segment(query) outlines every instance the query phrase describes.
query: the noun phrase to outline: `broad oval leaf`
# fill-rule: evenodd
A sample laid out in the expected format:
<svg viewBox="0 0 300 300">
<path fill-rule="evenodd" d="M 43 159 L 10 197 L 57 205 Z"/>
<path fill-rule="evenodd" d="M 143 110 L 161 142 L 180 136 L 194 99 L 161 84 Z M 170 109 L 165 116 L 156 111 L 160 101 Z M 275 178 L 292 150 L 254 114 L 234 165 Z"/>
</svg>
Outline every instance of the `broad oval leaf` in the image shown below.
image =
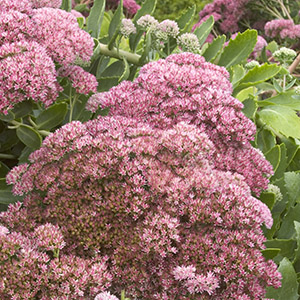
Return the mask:
<svg viewBox="0 0 300 300">
<path fill-rule="evenodd" d="M 17 202 L 18 201 L 22 200 L 22 197 L 13 195 L 11 191 L 9 190 L 0 190 L 0 204 L 4 204 L 6 205 Z"/>
<path fill-rule="evenodd" d="M 72 0 L 62 0 L 62 3 L 60 8 L 66 11 L 70 12 L 72 8 Z"/>
<path fill-rule="evenodd" d="M 261 83 L 270 79 L 274 77 L 279 72 L 281 68 L 275 64 L 269 64 L 265 63 L 265 64 L 261 66 L 257 66 L 250 70 L 240 81 L 237 87 L 235 87 L 235 92 L 239 91 L 247 87 L 255 85 Z"/>
<path fill-rule="evenodd" d="M 292 264 L 285 256 L 282 261 L 280 263 L 278 270 L 282 275 L 282 283 L 280 288 L 276 289 L 272 287 L 268 287 L 267 290 L 266 298 L 271 298 L 277 300 L 298 300 L 299 298 L 298 291 L 298 287 L 299 285 L 297 281 L 297 276 Z"/>
<path fill-rule="evenodd" d="M 196 5 L 195 4 L 191 7 L 190 7 L 177 19 L 176 20 L 177 23 L 179 28 L 180 28 L 181 33 L 187 32 L 189 29 L 191 24 L 192 24 L 194 17 L 196 9 Z"/>
<path fill-rule="evenodd" d="M 11 111 L 9 110 L 6 115 L 1 113 L 0 116 L 0 120 L 7 122 L 11 121 L 15 119 L 15 114 Z"/>
<path fill-rule="evenodd" d="M 50 130 L 63 122 L 68 110 L 67 104 L 65 103 L 56 103 L 44 111 L 41 112 L 41 113 L 36 119 L 37 128 L 40 129 L 46 130 Z"/>
<path fill-rule="evenodd" d="M 203 54 L 202 55 L 206 60 L 207 61 L 212 61 L 216 58 L 223 48 L 223 46 L 226 40 L 226 36 L 224 35 L 220 36 L 219 36 L 213 40 L 211 44 L 209 44 L 207 48 Z"/>
<path fill-rule="evenodd" d="M 88 17 L 87 20 L 87 31 L 90 32 L 91 32 L 91 36 L 95 38 L 99 38 L 100 34 L 101 26 L 105 9 L 105 0 L 96 0 L 92 1 L 94 2 Z"/>
<path fill-rule="evenodd" d="M 108 32 L 109 38 L 108 49 L 111 50 L 114 45 L 116 39 L 119 34 L 119 27 L 120 29 L 123 13 L 123 0 L 120 0 L 118 7 L 114 14 L 110 23 L 109 29 Z"/>
<path fill-rule="evenodd" d="M 283 134 L 287 137 L 300 138 L 300 119 L 294 110 L 288 107 L 275 105 L 273 106 L 269 106 L 265 107 L 257 113 L 260 121 L 264 124 L 266 124 L 274 130 L 275 132 Z"/>
<path fill-rule="evenodd" d="M 238 33 L 238 34 L 234 40 L 230 40 L 228 45 L 224 50 L 219 60 L 218 65 L 223 66 L 227 68 L 233 65 L 240 63 L 244 60 L 250 55 L 254 48 L 256 44 L 257 40 L 257 31 L 255 30 L 246 30 L 246 31 L 242 33 Z"/>
<path fill-rule="evenodd" d="M 148 14 L 150 15 L 153 14 L 154 11 L 157 3 L 157 0 L 148 0 L 144 1 L 140 9 L 138 10 L 133 19 L 133 22 L 135 22 L 141 17 Z"/>
<path fill-rule="evenodd" d="M 41 148 L 40 147 L 42 142 L 42 138 L 41 136 L 36 130 L 29 126 L 24 124 L 17 128 L 16 132 L 18 137 L 21 141 L 23 143 L 30 148 L 35 149 Z"/>
<path fill-rule="evenodd" d="M 198 27 L 197 27 L 193 33 L 198 37 L 199 42 L 200 46 L 202 46 L 212 29 L 214 24 L 214 20 L 213 16 L 210 16 L 209 18 Z"/>
</svg>

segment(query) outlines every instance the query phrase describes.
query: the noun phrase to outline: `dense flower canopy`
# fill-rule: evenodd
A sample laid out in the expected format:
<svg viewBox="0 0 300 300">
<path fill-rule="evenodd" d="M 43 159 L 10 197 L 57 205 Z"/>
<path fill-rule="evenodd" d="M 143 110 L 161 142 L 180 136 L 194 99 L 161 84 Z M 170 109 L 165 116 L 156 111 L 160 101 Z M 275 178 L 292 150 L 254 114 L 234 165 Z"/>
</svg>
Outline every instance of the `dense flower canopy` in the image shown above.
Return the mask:
<svg viewBox="0 0 300 300">
<path fill-rule="evenodd" d="M 259 151 L 251 146 L 250 141 L 254 139 L 255 125 L 242 114 L 242 103 L 231 96 L 232 88 L 226 69 L 206 62 L 204 58 L 199 55 L 189 53 L 173 54 L 166 59 L 152 62 L 141 68 L 139 75 L 133 82 L 126 81 L 106 92 L 93 95 L 89 100 L 87 108 L 94 112 L 98 107 L 110 109 L 110 115 L 120 115 L 144 121 L 153 127 L 164 129 L 169 128 L 182 121 L 196 125 L 208 135 L 216 148 L 213 158 L 213 162 L 216 168 L 226 171 L 238 172 L 244 176 L 246 181 L 253 191 L 258 193 L 267 187 L 268 179 L 272 172 L 272 168 Z"/>
<path fill-rule="evenodd" d="M 180 294 L 182 299 L 202 299 L 204 295 L 208 299 L 261 299 L 264 295 L 266 285 L 280 286 L 280 276 L 273 261 L 265 261 L 260 251 L 263 247 L 264 236 L 260 227 L 263 222 L 269 229 L 272 225 L 271 214 L 267 206 L 252 196 L 249 187 L 239 174 L 217 170 L 212 162 L 216 148 L 202 128 L 181 122 L 168 129 L 153 129 L 150 125 L 123 117 L 102 117 L 83 124 L 77 121 L 67 124 L 45 139 L 42 148 L 31 154 L 29 163 L 14 168 L 7 176 L 8 183 L 13 184 L 14 194 L 25 195 L 23 206 L 18 203 L 10 206 L 7 212 L 0 213 L 0 222 L 11 229 L 29 236 L 36 227 L 46 223 L 56 224 L 62 232 L 66 245 L 61 251 L 80 257 L 89 257 L 95 253 L 110 257 L 109 270 L 113 277 L 111 292 L 118 293 L 125 288 L 129 297 L 141 297 L 145 299 L 175 299 Z M 185 277 L 179 274 L 189 266 L 192 271 Z"/>
</svg>

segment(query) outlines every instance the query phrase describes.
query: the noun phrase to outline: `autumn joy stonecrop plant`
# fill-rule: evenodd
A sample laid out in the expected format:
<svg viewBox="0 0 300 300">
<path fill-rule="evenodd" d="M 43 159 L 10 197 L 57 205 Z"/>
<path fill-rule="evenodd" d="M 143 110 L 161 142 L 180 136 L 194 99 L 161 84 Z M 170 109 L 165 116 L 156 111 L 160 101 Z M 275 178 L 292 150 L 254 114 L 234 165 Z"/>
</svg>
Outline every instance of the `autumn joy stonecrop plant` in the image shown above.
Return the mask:
<svg viewBox="0 0 300 300">
<path fill-rule="evenodd" d="M 259 151 L 250 146 L 256 128 L 241 112 L 242 104 L 231 96 L 232 89 L 226 69 L 206 62 L 203 57 L 190 53 L 182 53 L 145 65 L 133 83 L 125 81 L 108 92 L 92 96 L 87 107 L 95 112 L 99 108 L 110 107 L 110 115 L 86 122 L 72 121 L 46 137 L 41 148 L 30 155 L 29 162 L 13 168 L 6 177 L 16 195 L 24 195 L 23 203 L 11 204 L 7 211 L 0 213 L 0 222 L 3 226 L 2 234 L 1 263 L 6 268 L 0 283 L 0 293 L 7 298 L 24 299 L 22 294 L 31 292 L 29 299 L 85 299 L 90 296 L 99 299 L 113 299 L 125 289 L 127 297 L 134 299 L 220 299 L 256 300 L 264 299 L 267 286 L 279 287 L 281 276 L 274 261 L 264 259 L 260 250 L 265 248 L 261 225 L 272 226 L 273 221 L 269 208 L 252 195 L 267 187 L 272 168 Z M 10 280 L 29 266 L 36 268 L 35 274 L 28 274 L 41 288 L 31 289 Z M 91 270 L 85 268 L 91 261 L 101 265 L 101 274 Z M 75 277 L 70 276 L 71 261 L 74 267 Z M 88 286 L 85 279 L 91 280 L 93 289 Z M 38 255 L 42 255 L 45 259 L 39 264 Z M 58 270 L 64 275 L 60 280 L 57 276 Z M 87 271 L 85 278 L 78 269 Z M 19 245 L 10 251 L 9 245 Z M 30 251 L 37 254 L 30 258 Z M 38 276 L 43 269 L 41 281 Z"/>
</svg>

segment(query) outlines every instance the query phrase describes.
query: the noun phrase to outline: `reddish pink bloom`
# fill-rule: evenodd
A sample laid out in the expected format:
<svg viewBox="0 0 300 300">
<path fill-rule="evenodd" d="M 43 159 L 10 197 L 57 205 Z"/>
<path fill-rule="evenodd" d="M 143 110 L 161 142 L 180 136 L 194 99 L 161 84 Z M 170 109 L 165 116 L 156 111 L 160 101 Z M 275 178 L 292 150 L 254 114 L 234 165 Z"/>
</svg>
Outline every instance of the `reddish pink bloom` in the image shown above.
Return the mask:
<svg viewBox="0 0 300 300">
<path fill-rule="evenodd" d="M 79 28 L 76 17 L 72 14 L 65 11 L 52 8 L 41 8 L 34 11 L 32 19 L 38 29 L 35 36 L 39 43 L 46 48 L 49 55 L 57 62 L 64 66 L 74 63 L 78 58 L 88 63 L 93 52 L 94 43 L 93 40 L 89 34 L 83 30 Z"/>
<path fill-rule="evenodd" d="M 61 89 L 56 80 L 56 72 L 54 63 L 48 55 L 45 49 L 36 42 L 28 42 L 23 41 L 15 43 L 6 43 L 0 47 L 0 100 L 0 111 L 5 113 L 17 103 L 29 99 L 42 102 L 46 106 L 48 106 L 54 102 L 58 95 L 58 93 Z"/>
<path fill-rule="evenodd" d="M 79 66 L 69 66 L 64 68 L 60 68 L 58 71 L 59 76 L 63 77 L 67 77 L 71 82 L 72 87 L 74 87 L 77 93 L 87 95 L 92 92 L 95 93 L 97 92 L 97 88 L 98 84 L 96 77 L 92 74 L 89 73 L 83 69 Z"/>
</svg>

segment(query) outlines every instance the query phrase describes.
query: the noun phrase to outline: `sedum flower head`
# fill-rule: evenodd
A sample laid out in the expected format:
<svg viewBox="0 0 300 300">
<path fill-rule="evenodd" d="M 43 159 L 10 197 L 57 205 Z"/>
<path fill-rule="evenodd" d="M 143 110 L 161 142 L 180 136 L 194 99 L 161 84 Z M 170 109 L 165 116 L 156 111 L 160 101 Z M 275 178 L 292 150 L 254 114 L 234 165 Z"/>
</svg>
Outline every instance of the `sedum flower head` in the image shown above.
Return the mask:
<svg viewBox="0 0 300 300">
<path fill-rule="evenodd" d="M 10 43 L 6 43 L 0 47 L 0 100 L 0 111 L 5 113 L 9 109 L 10 109 L 17 103 L 27 99 L 31 99 L 37 102 L 42 102 L 46 106 L 48 106 L 54 102 L 58 95 L 58 93 L 61 89 L 57 82 L 55 66 L 52 60 L 48 55 L 45 49 L 36 42 L 30 42 L 20 41 L 22 42 Z"/>
<path fill-rule="evenodd" d="M 131 19 L 122 19 L 120 31 L 122 35 L 126 38 L 128 38 L 130 34 L 132 34 L 136 33 L 136 29 L 134 24 L 133 23 Z"/>
<path fill-rule="evenodd" d="M 61 4 L 62 4 L 62 0 L 29 0 L 31 1 L 34 8 L 50 7 L 55 8 L 60 8 Z"/>
<path fill-rule="evenodd" d="M 24 14 L 14 10 L 11 10 L 7 12 L 0 12 L 0 46 L 6 43 L 12 43 L 25 40 L 31 40 L 33 35 L 34 35 L 35 31 L 34 25 L 27 14 Z"/>
<path fill-rule="evenodd" d="M 62 249 L 69 255 L 51 261 L 49 267 L 55 271 L 51 273 L 49 293 L 61 297 L 66 296 L 68 289 L 74 290 L 73 285 L 77 286 L 77 277 L 83 288 L 78 287 L 75 295 L 79 297 L 89 281 L 85 276 L 88 262 L 83 261 L 85 256 L 91 256 L 98 252 L 109 258 L 107 262 L 109 272 L 112 276 L 112 291 L 120 291 L 125 287 L 129 298 L 160 299 L 174 299 L 178 296 L 224 300 L 235 299 L 237 294 L 255 298 L 263 298 L 266 285 L 278 287 L 280 283 L 280 276 L 273 261 L 265 261 L 260 251 L 265 240 L 260 224 L 265 223 L 269 229 L 272 225 L 272 217 L 268 207 L 251 195 L 251 191 L 241 174 L 221 170 L 213 163 L 217 148 L 209 135 L 205 133 L 205 127 L 180 121 L 162 129 L 133 119 L 119 116 L 103 117 L 84 123 L 76 121 L 65 125 L 45 139 L 41 148 L 30 155 L 29 163 L 12 170 L 7 177 L 9 183 L 13 183 L 13 193 L 25 195 L 22 207 L 19 203 L 11 205 L 7 211 L 0 214 L 0 224 L 27 234 L 35 227 L 49 223 L 58 224 L 67 245 Z M 168 62 L 180 61 L 182 65 L 190 65 L 189 72 L 193 72 L 194 66 L 203 67 L 203 58 L 188 55 L 170 57 Z M 184 266 L 192 266 L 188 276 L 174 275 L 174 270 Z M 214 72 L 227 76 L 223 68 L 207 65 L 213 71 L 208 78 L 212 82 Z M 190 82 L 186 72 L 182 69 L 177 74 Z M 147 66 L 155 72 L 154 65 L 163 67 L 163 61 Z M 228 81 L 218 81 L 218 88 L 228 86 Z M 154 99 L 151 93 L 145 90 L 143 97 L 150 93 L 148 100 Z M 152 72 L 154 77 L 163 82 L 158 73 Z M 103 279 L 105 272 L 102 267 L 99 277 Z M 132 93 L 131 87 L 127 84 L 125 91 Z M 62 280 L 59 274 L 66 274 Z M 146 74 L 147 67 L 141 73 Z M 20 215 L 27 216 L 25 220 Z M 94 294 L 99 294 L 106 288 Z"/>
<path fill-rule="evenodd" d="M 79 27 L 76 17 L 65 11 L 52 8 L 47 7 L 36 9 L 32 17 L 32 20 L 38 29 L 35 36 L 39 43 L 46 48 L 48 53 L 54 61 L 64 66 L 74 63 L 78 58 L 86 62 L 88 62 L 93 53 L 94 42 L 90 35 Z"/>
<path fill-rule="evenodd" d="M 179 33 L 179 29 L 178 25 L 175 21 L 166 19 L 168 20 L 165 20 L 160 23 L 159 24 L 157 28 L 158 30 L 158 32 L 160 32 L 164 34 L 168 37 L 172 37 L 175 38 L 177 37 Z"/>
<path fill-rule="evenodd" d="M 0 0 L 0 12 L 7 12 L 11 10 L 19 11 L 20 13 L 24 13 L 28 14 L 32 13 L 32 8 L 33 10 L 32 3 L 30 0 L 21 0 L 23 1 L 17 0 Z"/>
<path fill-rule="evenodd" d="M 97 92 L 97 88 L 98 84 L 96 77 L 83 69 L 83 68 L 79 66 L 71 65 L 72 66 L 63 67 L 58 70 L 58 72 L 59 76 L 68 78 L 71 82 L 72 87 L 75 88 L 76 92 L 80 94 L 84 94 L 87 95 L 92 92 L 93 93 Z"/>
<path fill-rule="evenodd" d="M 173 54 L 165 60 L 150 63 L 142 67 L 139 75 L 134 82 L 123 82 L 109 91 L 93 95 L 88 101 L 87 108 L 95 112 L 98 107 L 110 109 L 110 115 L 120 115 L 147 122 L 153 127 L 164 129 L 169 128 L 183 121 L 195 125 L 204 130 L 216 147 L 216 151 L 213 160 L 215 167 L 221 170 L 240 173 L 255 193 L 267 187 L 268 181 L 267 177 L 272 173 L 272 168 L 260 152 L 251 146 L 250 141 L 254 138 L 255 126 L 242 112 L 242 103 L 231 96 L 232 88 L 227 71 L 223 68 L 206 62 L 204 58 L 198 55 L 190 53 Z"/>
<path fill-rule="evenodd" d="M 285 48 L 287 47 L 283 47 L 278 50 L 277 50 L 273 53 L 273 57 L 277 60 L 284 63 L 290 61 L 294 59 L 297 54 L 293 49 Z"/>
<path fill-rule="evenodd" d="M 178 46 L 184 51 L 196 53 L 199 52 L 200 48 L 200 44 L 198 38 L 195 34 L 191 33 L 184 33 L 177 38 Z"/>
<path fill-rule="evenodd" d="M 41 248 L 46 250 L 51 251 L 58 249 L 62 249 L 65 245 L 64 239 L 62 234 L 57 226 L 50 224 L 52 223 L 48 223 L 44 225 L 41 225 L 35 229 L 34 234 L 34 236 L 37 242 L 37 246 Z"/>
<path fill-rule="evenodd" d="M 155 29 L 158 27 L 159 23 L 153 16 L 149 15 L 145 15 L 141 17 L 137 20 L 137 25 L 141 27 L 142 29 L 146 31 L 150 28 Z"/>
</svg>

